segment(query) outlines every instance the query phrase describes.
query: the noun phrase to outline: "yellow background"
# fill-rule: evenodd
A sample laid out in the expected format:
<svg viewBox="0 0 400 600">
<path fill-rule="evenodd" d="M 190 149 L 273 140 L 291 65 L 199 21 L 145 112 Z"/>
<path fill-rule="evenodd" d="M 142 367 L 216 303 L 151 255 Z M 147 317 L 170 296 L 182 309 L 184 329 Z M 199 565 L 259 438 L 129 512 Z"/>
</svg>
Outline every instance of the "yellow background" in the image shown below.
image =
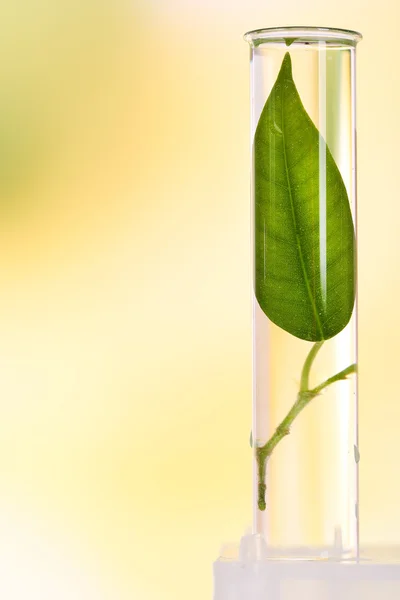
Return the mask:
<svg viewBox="0 0 400 600">
<path fill-rule="evenodd" d="M 361 425 L 361 532 L 366 542 L 400 541 L 399 422 L 398 372 L 400 273 L 398 158 L 400 87 L 398 73 L 398 2 L 266 0 L 60 0 L 12 1 L 0 6 L 0 595 L 1 599 L 196 600 L 211 598 L 211 564 L 222 542 L 237 541 L 251 521 L 251 459 L 248 443 L 251 415 L 251 317 L 250 310 L 248 49 L 241 35 L 251 28 L 295 24 L 349 27 L 365 34 L 358 53 L 358 94 Z"/>
</svg>

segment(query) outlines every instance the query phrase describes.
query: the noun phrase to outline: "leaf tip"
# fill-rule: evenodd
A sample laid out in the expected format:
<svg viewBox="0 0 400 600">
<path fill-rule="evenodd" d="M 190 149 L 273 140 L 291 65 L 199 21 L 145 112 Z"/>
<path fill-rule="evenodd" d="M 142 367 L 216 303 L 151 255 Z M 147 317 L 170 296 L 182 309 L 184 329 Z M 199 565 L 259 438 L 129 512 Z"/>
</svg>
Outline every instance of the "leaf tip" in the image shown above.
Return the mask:
<svg viewBox="0 0 400 600">
<path fill-rule="evenodd" d="M 281 69 L 281 73 L 285 73 L 287 75 L 292 76 L 292 63 L 291 59 L 290 54 L 291 53 L 287 52 L 286 53 L 283 60 Z"/>
</svg>

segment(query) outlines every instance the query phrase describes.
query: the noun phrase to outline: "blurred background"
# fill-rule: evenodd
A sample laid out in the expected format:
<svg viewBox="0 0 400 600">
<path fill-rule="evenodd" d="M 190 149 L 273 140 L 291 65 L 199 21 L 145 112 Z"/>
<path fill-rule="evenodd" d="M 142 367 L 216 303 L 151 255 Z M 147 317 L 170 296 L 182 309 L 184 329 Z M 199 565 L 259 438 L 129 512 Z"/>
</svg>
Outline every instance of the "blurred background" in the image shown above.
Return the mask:
<svg viewBox="0 0 400 600">
<path fill-rule="evenodd" d="M 400 542 L 398 350 L 400 331 L 400 255 L 397 147 L 400 134 L 397 47 L 398 4 L 395 0 L 363 1 L 286 0 L 282 2 L 223 0 L 15 0 L 0 4 L 0 594 L 2 599 L 145 600 L 203 600 L 212 596 L 211 564 L 223 542 L 237 542 L 251 522 L 251 455 L 249 445 L 251 414 L 251 330 L 249 216 L 249 133 L 248 48 L 241 35 L 248 29 L 285 24 L 335 26 L 358 29 L 365 35 L 358 52 L 359 259 L 361 396 L 361 532 L 364 542 Z"/>
</svg>

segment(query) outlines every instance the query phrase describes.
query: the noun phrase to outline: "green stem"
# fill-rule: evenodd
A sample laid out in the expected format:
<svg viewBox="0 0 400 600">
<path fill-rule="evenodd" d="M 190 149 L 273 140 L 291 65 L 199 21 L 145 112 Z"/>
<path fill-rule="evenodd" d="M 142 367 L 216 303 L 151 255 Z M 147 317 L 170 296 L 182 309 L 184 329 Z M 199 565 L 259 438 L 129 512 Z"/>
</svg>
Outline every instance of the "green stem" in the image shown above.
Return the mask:
<svg viewBox="0 0 400 600">
<path fill-rule="evenodd" d="M 319 395 L 320 392 L 325 388 L 337 381 L 346 379 L 348 375 L 352 374 L 357 372 L 357 365 L 358 364 L 354 363 L 336 374 L 325 381 L 310 391 L 314 396 Z"/>
<path fill-rule="evenodd" d="M 305 361 L 302 371 L 299 391 L 296 401 L 284 419 L 278 426 L 273 434 L 266 444 L 260 447 L 256 448 L 256 453 L 258 469 L 258 506 L 260 510 L 265 510 L 266 506 L 266 469 L 267 463 L 273 451 L 279 442 L 290 433 L 290 429 L 293 422 L 298 415 L 310 402 L 314 398 L 320 394 L 322 390 L 337 381 L 346 379 L 351 374 L 357 371 L 357 365 L 353 364 L 339 372 L 314 388 L 309 390 L 309 376 L 312 365 L 324 341 L 314 343 Z"/>
<path fill-rule="evenodd" d="M 313 344 L 313 345 L 306 359 L 302 370 L 300 386 L 300 392 L 306 392 L 309 388 L 309 376 L 312 365 L 316 357 L 324 342 L 325 341 L 321 341 Z"/>
</svg>

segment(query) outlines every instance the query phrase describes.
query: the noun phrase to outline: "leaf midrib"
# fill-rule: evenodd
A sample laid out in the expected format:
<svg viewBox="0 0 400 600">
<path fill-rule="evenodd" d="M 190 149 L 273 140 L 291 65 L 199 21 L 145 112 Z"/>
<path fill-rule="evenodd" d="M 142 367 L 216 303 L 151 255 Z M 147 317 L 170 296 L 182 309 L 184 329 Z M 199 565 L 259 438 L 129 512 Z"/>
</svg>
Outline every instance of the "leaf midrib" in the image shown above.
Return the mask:
<svg viewBox="0 0 400 600">
<path fill-rule="evenodd" d="M 283 144 L 283 154 L 286 177 L 288 185 L 288 190 L 290 201 L 292 218 L 296 237 L 296 241 L 303 275 L 307 291 L 312 308 L 321 337 L 324 339 L 324 334 L 318 313 L 311 290 L 306 270 L 303 256 L 303 252 L 300 239 L 298 233 L 296 217 L 295 212 L 288 166 L 287 162 L 285 129 L 284 110 L 284 82 L 282 82 L 281 113 L 282 132 Z"/>
</svg>

